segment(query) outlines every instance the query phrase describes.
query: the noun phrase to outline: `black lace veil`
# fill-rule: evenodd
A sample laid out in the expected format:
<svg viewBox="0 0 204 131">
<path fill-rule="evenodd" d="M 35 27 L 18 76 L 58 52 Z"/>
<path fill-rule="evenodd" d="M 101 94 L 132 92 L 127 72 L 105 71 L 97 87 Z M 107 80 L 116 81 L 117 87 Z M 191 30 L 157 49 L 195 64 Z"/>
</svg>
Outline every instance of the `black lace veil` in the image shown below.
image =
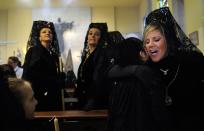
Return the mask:
<svg viewBox="0 0 204 131">
<path fill-rule="evenodd" d="M 157 9 L 153 11 L 146 17 L 145 26 L 145 27 L 149 25 L 149 24 L 156 23 L 160 24 L 164 30 L 168 44 L 170 47 L 175 46 L 173 47 L 179 50 L 186 51 L 196 51 L 201 53 L 201 52 L 191 41 L 186 35 L 176 21 L 172 15 L 168 7 L 162 7 L 164 8 Z"/>
<path fill-rule="evenodd" d="M 118 31 L 111 31 L 107 33 L 109 34 L 108 35 L 107 39 L 108 45 L 119 44 L 120 43 L 125 39 L 122 34 Z"/>
<path fill-rule="evenodd" d="M 51 44 L 50 47 L 50 51 L 53 53 L 57 54 L 59 56 L 60 54 L 58 42 L 57 37 L 54 26 L 55 25 L 51 22 L 47 21 L 43 21 L 39 20 L 40 21 L 33 21 L 33 25 L 32 28 L 27 44 L 27 50 L 31 47 L 35 46 L 39 44 L 40 44 L 39 37 L 40 31 L 41 29 L 46 27 L 51 29 L 53 35 L 53 39 Z"/>
<path fill-rule="evenodd" d="M 88 45 L 87 41 L 88 39 L 88 33 L 91 28 L 96 28 L 100 30 L 101 32 L 101 37 L 97 46 L 97 48 L 103 47 L 105 45 L 107 36 L 108 28 L 107 23 L 90 23 L 90 24 L 87 31 L 84 43 L 84 46 L 82 54 L 82 60 L 84 56 L 86 56 Z"/>
</svg>

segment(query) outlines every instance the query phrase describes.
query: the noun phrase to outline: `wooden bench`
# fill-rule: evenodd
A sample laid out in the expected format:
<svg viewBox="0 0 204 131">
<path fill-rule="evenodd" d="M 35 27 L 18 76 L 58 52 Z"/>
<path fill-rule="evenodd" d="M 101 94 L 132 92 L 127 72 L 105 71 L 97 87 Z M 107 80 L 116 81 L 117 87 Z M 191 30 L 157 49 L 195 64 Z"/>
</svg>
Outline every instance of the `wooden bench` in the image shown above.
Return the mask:
<svg viewBox="0 0 204 131">
<path fill-rule="evenodd" d="M 108 112 L 107 114 L 107 110 L 95 110 L 87 111 L 75 110 L 72 110 L 68 111 L 56 111 L 40 112 L 35 112 L 35 118 L 50 118 L 54 117 L 61 118 L 69 118 L 76 119 L 91 118 L 107 118 Z"/>
<path fill-rule="evenodd" d="M 106 119 L 108 115 L 108 111 L 106 110 L 93 110 L 89 111 L 75 110 L 71 110 L 67 111 L 56 111 L 40 112 L 35 112 L 35 119 L 50 118 L 48 119 L 52 118 L 54 119 L 54 123 L 55 131 L 60 131 L 58 120 L 58 118 L 65 118 L 73 120 L 88 119 Z"/>
</svg>

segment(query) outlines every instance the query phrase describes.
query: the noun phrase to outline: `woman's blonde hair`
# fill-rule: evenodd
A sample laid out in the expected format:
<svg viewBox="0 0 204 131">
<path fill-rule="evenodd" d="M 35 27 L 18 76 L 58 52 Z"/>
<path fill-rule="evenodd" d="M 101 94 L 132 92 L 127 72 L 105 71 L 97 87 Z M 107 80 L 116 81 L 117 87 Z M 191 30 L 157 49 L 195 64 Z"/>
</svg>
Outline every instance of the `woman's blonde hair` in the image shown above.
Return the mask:
<svg viewBox="0 0 204 131">
<path fill-rule="evenodd" d="M 145 46 L 147 35 L 151 32 L 157 30 L 158 30 L 166 39 L 164 30 L 161 25 L 157 23 L 158 24 L 154 23 L 152 23 L 147 26 L 145 28 L 143 35 L 143 43 Z"/>
</svg>

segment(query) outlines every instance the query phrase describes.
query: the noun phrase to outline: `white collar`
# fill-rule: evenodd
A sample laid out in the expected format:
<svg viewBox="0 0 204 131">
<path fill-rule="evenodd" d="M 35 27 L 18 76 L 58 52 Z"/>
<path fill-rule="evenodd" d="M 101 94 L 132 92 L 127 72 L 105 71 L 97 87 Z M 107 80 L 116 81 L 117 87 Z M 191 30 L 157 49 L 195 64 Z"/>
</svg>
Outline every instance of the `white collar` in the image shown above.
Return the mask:
<svg viewBox="0 0 204 131">
<path fill-rule="evenodd" d="M 19 68 L 17 65 L 14 69 L 14 70 L 16 73 Z"/>
</svg>

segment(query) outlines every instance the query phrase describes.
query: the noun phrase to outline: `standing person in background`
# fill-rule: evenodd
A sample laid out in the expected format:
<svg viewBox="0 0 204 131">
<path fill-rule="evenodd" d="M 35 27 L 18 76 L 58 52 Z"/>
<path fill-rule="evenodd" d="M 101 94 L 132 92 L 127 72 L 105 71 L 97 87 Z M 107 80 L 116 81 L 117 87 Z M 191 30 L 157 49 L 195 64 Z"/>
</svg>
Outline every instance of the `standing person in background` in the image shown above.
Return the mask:
<svg viewBox="0 0 204 131">
<path fill-rule="evenodd" d="M 109 65 L 105 65 L 107 66 L 116 62 L 118 57 L 119 57 L 118 50 L 119 52 L 119 46 L 121 42 L 125 40 L 125 39 L 122 34 L 118 31 L 110 31 L 112 32 L 108 32 L 107 41 L 107 45 L 105 51 L 105 60 L 106 58 L 105 62 L 106 61 L 105 63 Z"/>
<path fill-rule="evenodd" d="M 151 12 L 146 19 L 146 26 L 144 32 L 144 45 L 148 54 L 150 58 L 148 62 L 149 67 L 150 67 L 157 72 L 162 80 L 160 88 L 153 88 L 151 93 L 152 107 L 152 120 L 154 124 L 152 130 L 157 131 L 183 131 L 204 130 L 203 125 L 203 117 L 201 117 L 203 112 L 203 94 L 204 84 L 202 80 L 204 79 L 204 59 L 203 55 L 193 43 L 189 39 L 181 29 L 173 17 L 168 7 L 164 7 Z"/>
<path fill-rule="evenodd" d="M 8 64 L 3 64 L 1 66 L 0 64 L 0 69 L 1 69 L 3 73 L 4 71 L 4 75 L 8 77 L 12 77 L 16 78 L 16 75 L 12 67 L 13 66 L 11 66 Z"/>
<path fill-rule="evenodd" d="M 25 57 L 23 77 L 23 79 L 28 80 L 32 85 L 33 91 L 34 89 L 36 99 L 38 100 L 38 104 L 36 108 L 36 111 L 53 111 L 62 110 L 61 88 L 58 82 L 59 74 L 60 70 L 59 69 L 59 48 L 56 34 L 54 26 L 52 22 L 42 21 L 34 21 L 33 26 L 28 43 L 27 48 L 28 50 Z"/>
<path fill-rule="evenodd" d="M 125 39 L 119 31 L 109 31 L 106 38 L 106 42 L 104 48 L 102 48 L 102 50 L 98 59 L 98 63 L 96 67 L 95 66 L 95 70 L 97 70 L 94 75 L 94 80 L 96 84 L 97 90 L 96 99 L 98 102 L 96 103 L 100 103 L 104 106 L 101 108 L 106 109 L 108 109 L 109 105 L 109 100 L 110 90 L 108 80 L 106 76 L 107 72 L 111 65 L 115 64 L 118 59 L 119 55 L 119 48 L 118 50 L 120 43 Z"/>
<path fill-rule="evenodd" d="M 101 53 L 101 51 L 104 46 L 108 28 L 106 23 L 91 23 L 89 26 L 86 37 L 85 36 L 84 49 L 82 53 L 82 60 L 80 66 L 79 64 L 77 79 L 77 83 L 76 94 L 79 101 L 79 109 L 89 110 L 95 108 L 101 108 L 102 105 L 101 104 L 94 101 L 97 96 L 95 96 L 95 95 L 97 91 L 96 84 L 94 80 L 94 75 L 97 71 L 95 67 L 96 67 L 98 63 L 98 59 Z"/>
<path fill-rule="evenodd" d="M 20 78 L 18 79 L 22 78 L 23 70 L 22 66 L 21 68 L 21 63 L 18 58 L 19 57 L 11 56 L 8 58 L 8 65 L 9 65 L 13 68 L 17 78 Z"/>
</svg>

